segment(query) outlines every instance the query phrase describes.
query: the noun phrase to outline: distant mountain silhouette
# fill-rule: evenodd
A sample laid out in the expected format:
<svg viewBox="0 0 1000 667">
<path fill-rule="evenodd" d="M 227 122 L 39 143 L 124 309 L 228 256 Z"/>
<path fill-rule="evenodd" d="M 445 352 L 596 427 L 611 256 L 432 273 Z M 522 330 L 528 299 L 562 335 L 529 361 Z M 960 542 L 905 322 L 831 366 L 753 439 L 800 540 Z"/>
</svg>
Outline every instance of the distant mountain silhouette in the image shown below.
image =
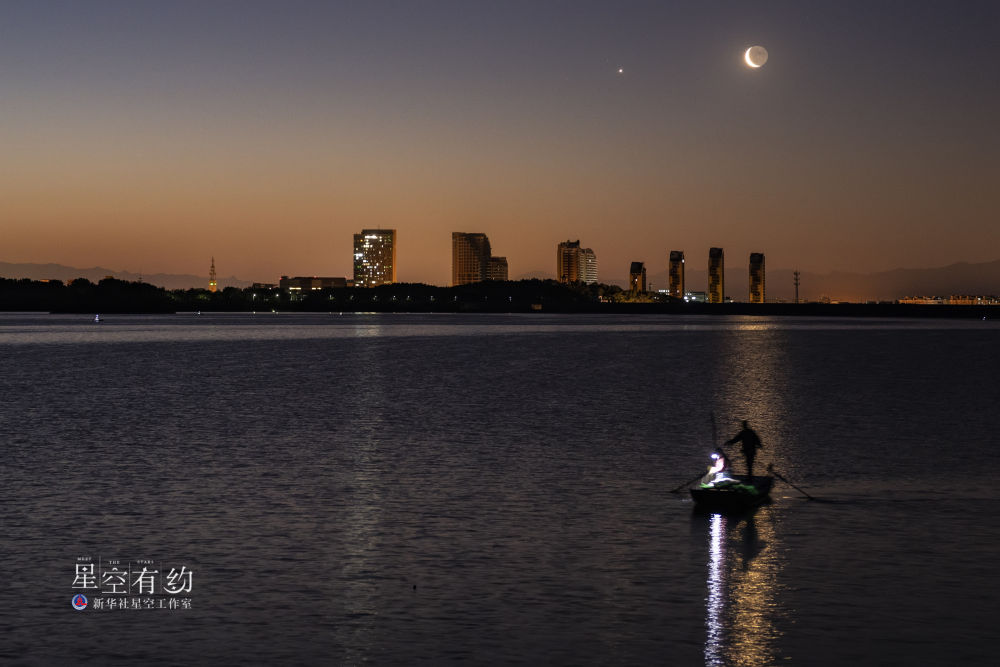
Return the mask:
<svg viewBox="0 0 1000 667">
<path fill-rule="evenodd" d="M 83 269 L 57 264 L 10 263 L 0 262 L 0 277 L 19 279 L 26 278 L 34 280 L 59 280 L 65 282 L 77 278 L 85 278 L 95 283 L 108 276 L 127 281 L 140 281 L 140 275 L 125 271 L 117 271 L 101 267 L 96 267 Z M 142 282 L 170 289 L 208 288 L 208 275 L 203 276 L 176 274 L 141 274 Z M 219 287 L 248 287 L 253 283 L 233 277 L 218 279 Z"/>
<path fill-rule="evenodd" d="M 866 274 L 838 271 L 824 274 L 801 271 L 799 293 L 800 299 L 813 301 L 828 298 L 835 301 L 865 301 L 894 300 L 909 296 L 948 296 L 961 294 L 982 295 L 1000 295 L 1000 260 L 974 264 L 963 262 L 937 268 L 917 269 L 900 269 Z M 766 272 L 766 295 L 768 300 L 792 300 L 794 296 L 793 269 L 773 269 Z M 748 266 L 733 267 L 728 261 L 725 276 L 725 294 L 740 302 L 748 300 Z M 686 288 L 690 291 L 705 291 L 707 287 L 707 270 L 691 270 L 689 261 L 685 276 Z M 668 283 L 667 270 L 646 276 L 654 290 L 665 289 Z M 601 282 L 627 287 L 627 278 L 601 278 Z"/>
</svg>

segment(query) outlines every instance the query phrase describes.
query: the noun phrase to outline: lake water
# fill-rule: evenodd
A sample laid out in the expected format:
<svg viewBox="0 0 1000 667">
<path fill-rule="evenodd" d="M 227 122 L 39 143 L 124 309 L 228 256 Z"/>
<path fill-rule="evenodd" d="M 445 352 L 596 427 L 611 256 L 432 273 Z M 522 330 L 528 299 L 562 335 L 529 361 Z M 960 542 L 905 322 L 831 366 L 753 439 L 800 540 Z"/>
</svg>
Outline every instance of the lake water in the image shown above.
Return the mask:
<svg viewBox="0 0 1000 667">
<path fill-rule="evenodd" d="M 496 315 L 245 315 L 109 316 L 99 325 L 85 317 L 3 313 L 0 317 L 0 441 L 2 448 L 0 662 L 31 664 L 438 664 L 445 662 L 556 664 L 800 665 L 991 664 L 995 653 L 1000 497 L 994 478 L 1000 399 L 1000 326 L 994 321 L 960 321 Z M 705 469 L 716 423 L 720 441 L 732 434 L 747 418 L 765 443 L 758 457 L 815 498 L 779 482 L 772 503 L 746 518 L 698 514 L 686 494 L 668 492 Z M 78 563 L 138 560 L 191 574 L 189 593 L 139 598 L 140 608 L 94 609 L 115 594 L 77 588 Z M 188 608 L 144 608 L 145 602 L 182 599 Z M 83 612 L 69 604 L 80 591 L 91 600 Z"/>
</svg>

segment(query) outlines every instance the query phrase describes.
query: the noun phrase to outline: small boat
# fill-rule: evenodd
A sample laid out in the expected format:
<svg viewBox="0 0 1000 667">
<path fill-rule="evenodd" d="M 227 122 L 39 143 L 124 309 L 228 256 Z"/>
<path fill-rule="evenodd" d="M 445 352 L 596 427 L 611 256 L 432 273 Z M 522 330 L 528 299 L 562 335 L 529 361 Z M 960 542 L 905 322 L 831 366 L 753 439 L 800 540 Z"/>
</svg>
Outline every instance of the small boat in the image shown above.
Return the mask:
<svg viewBox="0 0 1000 667">
<path fill-rule="evenodd" d="M 769 494 L 773 484 L 773 478 L 769 476 L 756 476 L 749 478 L 744 475 L 734 475 L 723 481 L 716 481 L 709 485 L 703 484 L 690 490 L 691 495 L 698 508 L 713 511 L 743 511 L 764 504 L 770 500 Z"/>
<path fill-rule="evenodd" d="M 101 314 L 96 314 L 94 318 L 94 322 L 97 323 L 99 323 L 103 321 L 100 315 Z"/>
</svg>

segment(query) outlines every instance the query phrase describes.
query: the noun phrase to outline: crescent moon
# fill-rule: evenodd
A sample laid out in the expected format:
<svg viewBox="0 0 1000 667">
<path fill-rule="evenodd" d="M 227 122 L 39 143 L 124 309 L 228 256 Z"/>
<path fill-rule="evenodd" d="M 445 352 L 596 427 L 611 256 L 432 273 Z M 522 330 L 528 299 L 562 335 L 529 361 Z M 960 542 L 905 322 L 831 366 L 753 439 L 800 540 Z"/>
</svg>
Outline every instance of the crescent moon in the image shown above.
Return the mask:
<svg viewBox="0 0 1000 667">
<path fill-rule="evenodd" d="M 744 60 L 749 67 L 756 69 L 761 67 L 767 62 L 768 56 L 766 49 L 763 47 L 754 45 L 748 48 L 744 55 Z"/>
</svg>

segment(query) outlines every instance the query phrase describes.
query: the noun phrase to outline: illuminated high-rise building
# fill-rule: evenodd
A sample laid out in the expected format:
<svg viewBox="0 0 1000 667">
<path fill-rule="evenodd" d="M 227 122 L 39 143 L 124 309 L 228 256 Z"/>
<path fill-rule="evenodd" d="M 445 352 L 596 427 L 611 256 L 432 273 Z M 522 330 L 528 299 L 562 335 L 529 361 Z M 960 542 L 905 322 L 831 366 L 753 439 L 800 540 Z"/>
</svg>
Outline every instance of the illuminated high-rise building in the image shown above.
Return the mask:
<svg viewBox="0 0 1000 667">
<path fill-rule="evenodd" d="M 708 303 L 723 303 L 725 298 L 724 289 L 724 257 L 723 248 L 710 248 L 708 267 Z"/>
<path fill-rule="evenodd" d="M 579 240 L 572 242 L 568 240 L 559 244 L 557 251 L 557 277 L 559 281 L 564 283 L 581 282 L 588 284 L 593 284 L 597 282 L 597 262 L 595 253 L 589 248 L 581 248 Z"/>
<path fill-rule="evenodd" d="M 685 289 L 685 261 L 683 251 L 670 251 L 669 257 L 668 280 L 668 292 L 669 296 L 680 299 L 684 299 Z"/>
<path fill-rule="evenodd" d="M 218 287 L 217 282 L 216 269 L 214 263 L 214 255 L 211 259 L 211 264 L 209 278 L 209 285 L 208 290 L 213 293 L 217 292 Z"/>
<path fill-rule="evenodd" d="M 646 269 L 643 262 L 632 262 L 630 266 L 630 277 L 629 279 L 630 293 L 634 295 L 645 293 L 647 289 L 646 280 Z"/>
<path fill-rule="evenodd" d="M 751 253 L 749 261 L 749 297 L 750 303 L 765 303 L 765 259 L 763 253 Z"/>
<path fill-rule="evenodd" d="M 581 281 L 586 284 L 596 284 L 598 280 L 598 265 L 596 255 L 593 250 L 589 248 L 581 249 L 580 268 Z"/>
<path fill-rule="evenodd" d="M 371 287 L 396 282 L 396 229 L 368 229 L 354 235 L 354 284 L 358 286 Z"/>
<path fill-rule="evenodd" d="M 472 233 L 452 232 L 452 279 L 451 284 L 454 286 L 479 282 L 489 278 L 491 251 L 491 246 L 487 235 L 482 233 Z"/>
</svg>

